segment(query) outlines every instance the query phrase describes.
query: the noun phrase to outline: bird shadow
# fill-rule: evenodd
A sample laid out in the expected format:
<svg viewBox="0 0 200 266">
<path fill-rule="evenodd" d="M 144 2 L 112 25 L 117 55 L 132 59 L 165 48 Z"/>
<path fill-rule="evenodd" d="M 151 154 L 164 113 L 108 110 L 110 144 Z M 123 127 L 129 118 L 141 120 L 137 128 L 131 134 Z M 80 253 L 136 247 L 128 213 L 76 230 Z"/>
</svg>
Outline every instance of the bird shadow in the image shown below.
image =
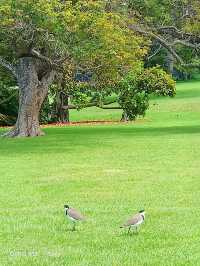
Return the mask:
<svg viewBox="0 0 200 266">
<path fill-rule="evenodd" d="M 131 237 L 137 237 L 141 234 L 138 232 L 133 231 L 127 232 L 129 231 L 123 231 L 125 232 L 121 232 L 116 235 L 118 237 L 124 238 Z"/>
</svg>

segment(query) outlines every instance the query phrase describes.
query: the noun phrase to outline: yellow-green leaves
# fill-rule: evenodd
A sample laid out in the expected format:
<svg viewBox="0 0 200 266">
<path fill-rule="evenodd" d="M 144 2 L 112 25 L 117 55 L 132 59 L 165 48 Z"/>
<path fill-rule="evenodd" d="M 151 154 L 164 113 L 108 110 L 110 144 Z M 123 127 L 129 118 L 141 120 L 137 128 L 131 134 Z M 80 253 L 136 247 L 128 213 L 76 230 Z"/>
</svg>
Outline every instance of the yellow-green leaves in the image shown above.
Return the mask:
<svg viewBox="0 0 200 266">
<path fill-rule="evenodd" d="M 60 60 L 68 56 L 73 64 L 76 70 L 80 68 L 93 73 L 92 77 L 94 86 L 103 87 L 107 85 L 111 86 L 120 80 L 122 76 L 132 69 L 137 68 L 147 51 L 147 47 L 144 40 L 136 35 L 128 29 L 129 17 L 115 10 L 107 12 L 105 2 L 101 0 L 97 1 L 87 0 L 74 1 L 44 0 L 18 0 L 14 1 L 3 1 L 0 10 L 0 47 L 5 47 L 5 49 L 0 49 L 0 54 L 7 53 L 15 60 L 24 55 L 29 56 L 30 49 L 33 48 L 44 56 L 49 57 L 51 61 Z M 65 60 L 66 68 L 70 60 Z"/>
</svg>

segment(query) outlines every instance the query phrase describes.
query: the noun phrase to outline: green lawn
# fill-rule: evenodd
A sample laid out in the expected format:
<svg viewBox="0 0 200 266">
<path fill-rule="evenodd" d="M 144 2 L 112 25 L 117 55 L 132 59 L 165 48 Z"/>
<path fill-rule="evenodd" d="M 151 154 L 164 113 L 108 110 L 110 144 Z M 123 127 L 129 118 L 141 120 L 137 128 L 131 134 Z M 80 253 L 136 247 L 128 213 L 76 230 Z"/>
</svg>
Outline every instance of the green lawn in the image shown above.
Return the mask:
<svg viewBox="0 0 200 266">
<path fill-rule="evenodd" d="M 173 99 L 155 99 L 151 101 L 151 108 L 143 122 L 114 125 L 78 126 L 55 128 L 45 128 L 46 137 L 23 139 L 0 139 L 0 221 L 1 265 L 50 265 L 89 266 L 176 265 L 200 265 L 200 254 L 199 250 L 200 234 L 199 222 L 200 218 L 200 101 L 200 82 L 185 82 L 177 85 L 177 97 Z M 147 218 L 138 235 L 129 235 L 119 227 L 128 217 L 142 208 L 146 208 Z M 66 221 L 63 212 L 63 206 L 65 202 L 77 208 L 88 217 L 87 221 L 79 225 L 77 232 L 70 232 L 71 225 Z M 74 111 L 72 115 L 73 120 L 104 119 L 119 119 L 120 112 L 111 113 L 93 108 L 79 112 Z"/>
</svg>

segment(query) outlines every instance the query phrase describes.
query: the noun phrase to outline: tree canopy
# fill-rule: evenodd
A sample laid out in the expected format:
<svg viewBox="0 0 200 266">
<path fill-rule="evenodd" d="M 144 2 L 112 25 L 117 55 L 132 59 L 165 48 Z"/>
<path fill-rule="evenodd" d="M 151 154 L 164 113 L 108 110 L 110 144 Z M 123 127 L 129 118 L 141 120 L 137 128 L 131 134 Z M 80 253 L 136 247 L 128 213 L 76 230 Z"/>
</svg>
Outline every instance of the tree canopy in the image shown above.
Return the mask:
<svg viewBox="0 0 200 266">
<path fill-rule="evenodd" d="M 53 0 L 55 1 L 42 0 L 35 2 L 34 0 L 24 1 L 8 1 L 2 0 L 0 10 L 0 64 L 10 70 L 17 80 L 19 88 L 20 96 L 18 119 L 15 127 L 9 134 L 12 136 L 32 136 L 41 134 L 39 127 L 38 115 L 42 104 L 47 94 L 49 86 L 62 74 L 64 68 L 71 69 L 74 71 L 73 76 L 77 71 L 84 72 L 92 72 L 90 82 L 93 86 L 101 88 L 113 85 L 124 75 L 131 69 L 137 69 L 141 65 L 143 56 L 147 53 L 147 48 L 143 39 L 132 32 L 127 26 L 129 18 L 122 13 L 107 11 L 107 4 L 103 1 L 65 1 Z"/>
<path fill-rule="evenodd" d="M 41 0 L 36 2 L 31 0 L 27 1 L 19 0 L 21 1 L 1 1 L 0 16 L 0 54 L 13 63 L 16 63 L 18 59 L 29 56 L 41 60 L 57 69 L 63 61 L 68 67 L 68 64 L 75 64 L 76 70 L 85 71 L 92 71 L 95 82 L 101 83 L 114 81 L 130 68 L 137 66 L 139 61 L 146 54 L 147 49 L 144 45 L 143 39 L 138 37 L 127 28 L 127 17 L 119 13 L 105 12 L 106 7 L 104 1 L 78 1 L 74 4 L 75 1 L 55 1 Z"/>
</svg>

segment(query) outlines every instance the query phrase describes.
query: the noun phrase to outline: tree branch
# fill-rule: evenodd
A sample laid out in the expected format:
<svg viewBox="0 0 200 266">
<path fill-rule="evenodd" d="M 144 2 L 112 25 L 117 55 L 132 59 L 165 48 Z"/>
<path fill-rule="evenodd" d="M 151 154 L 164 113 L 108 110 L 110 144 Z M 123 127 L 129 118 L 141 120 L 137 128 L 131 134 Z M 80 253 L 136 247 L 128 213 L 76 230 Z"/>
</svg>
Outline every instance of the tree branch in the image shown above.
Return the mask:
<svg viewBox="0 0 200 266">
<path fill-rule="evenodd" d="M 0 65 L 4 67 L 11 72 L 12 72 L 12 73 L 16 78 L 17 76 L 17 72 L 15 66 L 6 60 L 2 57 L 0 55 Z"/>
<path fill-rule="evenodd" d="M 120 110 L 124 108 L 117 106 L 119 107 L 103 107 L 105 106 L 102 107 L 96 106 L 102 109 L 106 109 L 113 110 L 114 109 L 119 110 L 120 108 Z"/>
<path fill-rule="evenodd" d="M 50 66 L 52 66 L 52 62 L 51 61 L 48 57 L 44 56 L 34 49 L 31 49 L 30 53 L 32 56 L 47 62 Z"/>
<path fill-rule="evenodd" d="M 200 70 L 200 63 L 190 63 L 186 64 L 183 64 L 184 67 L 199 68 Z"/>
<path fill-rule="evenodd" d="M 53 61 L 49 58 L 43 55 L 39 52 L 34 49 L 31 49 L 30 54 L 31 55 L 34 57 L 46 62 L 49 66 L 50 68 L 59 70 L 60 69 L 61 71 L 61 67 L 62 63 L 69 57 L 62 58 L 64 59 L 59 60 L 56 62 L 51 62 Z"/>
<path fill-rule="evenodd" d="M 150 31 L 145 31 L 147 30 L 142 29 L 137 25 L 131 25 L 128 27 L 132 30 L 142 34 L 150 37 L 154 39 L 159 42 L 162 46 L 168 50 L 179 63 L 183 65 L 184 63 L 181 57 L 175 52 L 170 43 L 168 43 L 165 39 L 164 40 L 161 36 L 157 35 Z"/>
<path fill-rule="evenodd" d="M 173 57 L 184 67 L 191 67 L 200 68 L 200 63 L 185 63 L 183 60 L 176 52 L 173 48 L 173 46 L 175 46 L 178 44 L 184 45 L 185 46 L 190 47 L 194 49 L 199 49 L 200 47 L 200 38 L 192 34 L 186 33 L 183 32 L 178 30 L 177 28 L 173 26 L 166 27 L 162 27 L 159 29 L 165 31 L 170 30 L 173 32 L 174 32 L 182 38 L 182 39 L 178 39 L 173 42 L 174 43 L 169 43 L 164 39 L 160 36 L 150 31 L 142 29 L 137 25 L 131 25 L 130 29 L 131 29 L 142 34 L 150 37 L 154 39 L 160 43 L 160 45 L 161 45 L 168 50 Z M 192 38 L 192 43 L 189 39 L 189 37 Z M 188 37 L 186 41 L 184 38 Z"/>
<path fill-rule="evenodd" d="M 109 107 L 102 106 L 92 105 L 85 105 L 84 108 L 92 107 L 96 107 L 102 109 L 110 109 L 108 110 L 118 109 L 116 110 L 120 109 L 120 110 L 124 108 L 118 107 L 111 107 L 113 106 Z M 70 105 L 66 106 L 63 106 L 62 109 L 67 110 L 73 109 L 77 109 L 78 108 L 74 105 Z"/>
<path fill-rule="evenodd" d="M 155 52 L 154 50 L 154 53 L 147 57 L 148 62 L 151 58 L 152 58 L 158 54 L 162 47 L 161 44 L 158 49 L 157 48 Z"/>
<path fill-rule="evenodd" d="M 181 31 L 177 28 L 174 26 L 164 26 L 162 27 L 161 27 L 157 29 L 159 33 L 166 33 L 170 34 L 176 38 L 184 40 L 190 40 L 190 42 L 195 43 L 200 43 L 200 38 L 199 36 L 194 34 L 188 33 Z"/>
<path fill-rule="evenodd" d="M 172 44 L 172 46 L 174 46 L 178 44 L 180 44 L 184 46 L 190 47 L 195 49 L 199 49 L 200 47 L 200 42 L 199 44 L 195 43 L 193 44 L 189 42 L 182 40 L 175 40 Z"/>
<path fill-rule="evenodd" d="M 52 83 L 54 80 L 56 73 L 57 72 L 53 70 L 51 71 L 46 73 L 42 78 L 40 82 L 43 86 L 47 86 L 47 87 L 52 84 Z"/>
<path fill-rule="evenodd" d="M 112 99 L 114 100 L 111 100 L 105 103 L 103 103 L 103 106 L 98 105 L 98 102 L 94 102 L 86 104 L 84 107 L 84 108 L 91 107 L 97 107 L 103 109 L 122 109 L 118 107 L 104 107 L 104 105 L 108 105 L 116 102 L 116 99 Z M 74 105 L 69 105 L 65 106 L 62 106 L 62 109 L 76 109 L 78 108 Z"/>
</svg>

